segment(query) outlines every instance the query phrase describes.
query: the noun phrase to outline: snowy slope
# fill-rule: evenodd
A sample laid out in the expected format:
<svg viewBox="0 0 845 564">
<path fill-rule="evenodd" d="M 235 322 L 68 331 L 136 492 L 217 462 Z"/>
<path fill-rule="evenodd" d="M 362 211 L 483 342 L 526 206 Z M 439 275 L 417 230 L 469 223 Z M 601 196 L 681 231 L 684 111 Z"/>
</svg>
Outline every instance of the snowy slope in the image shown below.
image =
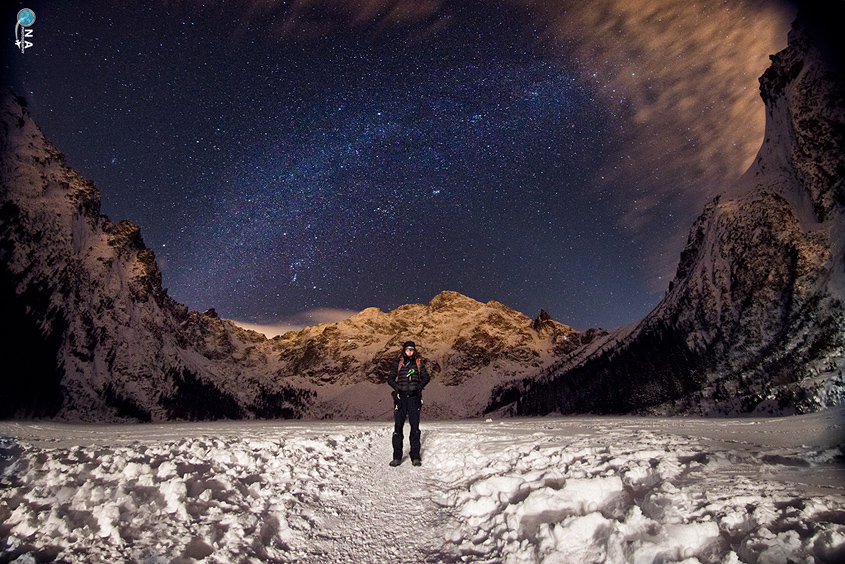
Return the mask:
<svg viewBox="0 0 845 564">
<path fill-rule="evenodd" d="M 640 324 L 619 330 L 564 359 L 544 373 L 499 389 L 492 406 L 518 414 L 571 413 L 624 413 L 636 410 L 669 413 L 730 414 L 751 413 L 764 414 L 804 412 L 839 403 L 845 395 L 845 158 L 845 74 L 841 32 L 827 6 L 818 13 L 802 10 L 789 37 L 789 47 L 774 56 L 771 68 L 761 77 L 761 93 L 767 108 L 766 136 L 757 158 L 746 174 L 708 205 L 692 227 L 675 276 L 664 299 Z"/>
<path fill-rule="evenodd" d="M 778 419 L 733 420 L 614 418 L 555 418 L 423 423 L 423 467 L 387 467 L 391 454 L 389 425 L 372 423 L 231 422 L 129 426 L 0 423 L 0 561 L 91 563 L 262 563 L 279 562 L 396 564 L 425 562 L 518 563 L 828 563 L 845 562 L 845 475 L 843 471 L 843 409 Z"/>
</svg>

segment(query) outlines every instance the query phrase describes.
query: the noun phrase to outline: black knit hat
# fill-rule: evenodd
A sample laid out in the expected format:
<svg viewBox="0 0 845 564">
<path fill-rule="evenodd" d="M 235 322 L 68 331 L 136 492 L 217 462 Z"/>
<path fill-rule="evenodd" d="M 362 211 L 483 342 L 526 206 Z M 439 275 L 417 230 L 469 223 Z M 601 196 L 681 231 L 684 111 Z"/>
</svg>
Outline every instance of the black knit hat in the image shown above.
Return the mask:
<svg viewBox="0 0 845 564">
<path fill-rule="evenodd" d="M 406 341 L 403 345 L 402 349 L 409 348 L 416 348 L 415 343 L 412 341 Z"/>
</svg>

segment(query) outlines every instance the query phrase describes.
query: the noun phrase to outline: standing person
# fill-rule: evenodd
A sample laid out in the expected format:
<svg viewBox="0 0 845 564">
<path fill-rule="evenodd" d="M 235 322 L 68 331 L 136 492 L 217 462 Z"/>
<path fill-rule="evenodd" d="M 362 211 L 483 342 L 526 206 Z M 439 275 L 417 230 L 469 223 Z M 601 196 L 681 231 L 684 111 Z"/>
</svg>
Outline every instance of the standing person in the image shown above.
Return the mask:
<svg viewBox="0 0 845 564">
<path fill-rule="evenodd" d="M 415 343 L 407 340 L 403 345 L 403 350 L 397 364 L 392 368 L 387 380 L 388 384 L 393 388 L 394 408 L 394 432 L 392 437 L 393 455 L 390 466 L 398 466 L 402 461 L 404 437 L 403 430 L 406 418 L 410 425 L 410 457 L 414 466 L 421 466 L 420 448 L 420 431 L 419 426 L 422 401 L 421 392 L 429 382 L 430 378 L 426 366 L 417 353 Z"/>
</svg>

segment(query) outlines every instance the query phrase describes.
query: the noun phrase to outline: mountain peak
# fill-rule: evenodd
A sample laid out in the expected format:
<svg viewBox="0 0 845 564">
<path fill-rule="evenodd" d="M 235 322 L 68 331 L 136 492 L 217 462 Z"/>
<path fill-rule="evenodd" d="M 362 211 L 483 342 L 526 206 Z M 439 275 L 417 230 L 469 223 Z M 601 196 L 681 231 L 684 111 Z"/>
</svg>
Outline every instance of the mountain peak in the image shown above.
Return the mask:
<svg viewBox="0 0 845 564">
<path fill-rule="evenodd" d="M 845 51 L 837 18 L 829 14 L 827 6 L 824 10 L 802 9 L 790 33 L 788 47 L 771 57 L 772 63 L 760 79 L 760 91 L 767 108 L 765 140 L 752 169 L 755 175 L 770 179 L 767 185 L 776 184 L 781 194 L 789 200 L 805 223 L 811 212 L 816 221 L 823 222 L 845 209 L 845 184 L 842 180 L 845 169 L 845 109 L 840 96 L 845 89 Z M 844 8 L 831 8 L 842 13 Z"/>
<path fill-rule="evenodd" d="M 449 307 L 450 308 L 460 307 L 467 308 L 475 308 L 480 307 L 484 304 L 457 292 L 447 290 L 441 292 L 430 301 L 428 305 L 430 309 L 435 310 Z"/>
<path fill-rule="evenodd" d="M 540 314 L 533 320 L 532 327 L 539 334 L 543 334 L 554 330 L 554 322 L 549 314 L 543 309 L 541 309 Z"/>
</svg>

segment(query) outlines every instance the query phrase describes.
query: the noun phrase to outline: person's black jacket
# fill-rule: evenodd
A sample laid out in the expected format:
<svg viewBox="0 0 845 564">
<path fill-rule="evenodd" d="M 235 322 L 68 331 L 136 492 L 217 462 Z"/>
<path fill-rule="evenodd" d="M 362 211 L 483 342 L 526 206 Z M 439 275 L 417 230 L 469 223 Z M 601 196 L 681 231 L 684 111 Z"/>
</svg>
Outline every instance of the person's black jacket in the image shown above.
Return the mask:
<svg viewBox="0 0 845 564">
<path fill-rule="evenodd" d="M 417 361 L 418 358 L 416 354 L 412 358 L 408 358 L 403 355 L 400 359 L 397 359 L 388 376 L 387 382 L 394 390 L 404 395 L 418 395 L 429 382 L 430 378 L 424 361 L 420 361 L 419 367 Z"/>
</svg>

